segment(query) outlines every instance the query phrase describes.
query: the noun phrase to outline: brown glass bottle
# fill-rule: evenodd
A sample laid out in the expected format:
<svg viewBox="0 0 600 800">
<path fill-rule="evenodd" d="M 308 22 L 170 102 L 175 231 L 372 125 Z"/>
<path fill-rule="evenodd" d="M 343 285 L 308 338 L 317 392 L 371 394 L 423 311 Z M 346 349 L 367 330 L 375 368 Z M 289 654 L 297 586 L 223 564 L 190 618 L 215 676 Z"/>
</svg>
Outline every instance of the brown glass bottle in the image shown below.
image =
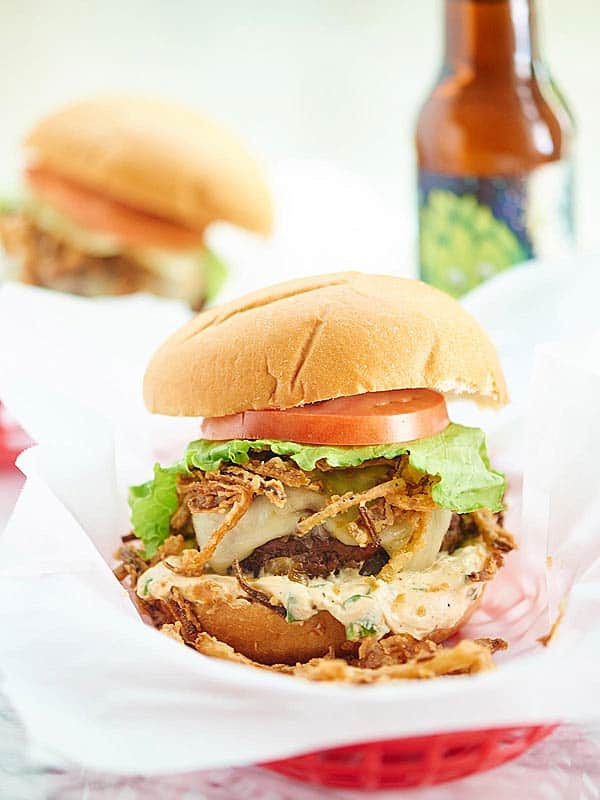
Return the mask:
<svg viewBox="0 0 600 800">
<path fill-rule="evenodd" d="M 440 76 L 421 109 L 417 123 L 416 142 L 419 173 L 419 251 L 421 278 L 458 296 L 495 273 L 534 256 L 550 257 L 568 251 L 573 243 L 573 219 L 571 155 L 574 129 L 572 117 L 540 56 L 537 38 L 535 5 L 533 0 L 445 0 L 445 52 Z"/>
</svg>

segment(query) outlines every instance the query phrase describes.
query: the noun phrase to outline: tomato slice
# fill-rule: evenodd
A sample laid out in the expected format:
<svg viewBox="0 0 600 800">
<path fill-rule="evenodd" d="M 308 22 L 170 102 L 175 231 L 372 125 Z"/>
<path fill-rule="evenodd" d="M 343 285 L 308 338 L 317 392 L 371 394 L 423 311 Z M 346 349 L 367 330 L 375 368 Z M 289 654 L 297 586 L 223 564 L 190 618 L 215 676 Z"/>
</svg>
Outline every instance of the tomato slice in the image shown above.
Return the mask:
<svg viewBox="0 0 600 800">
<path fill-rule="evenodd" d="M 449 423 L 445 399 L 440 393 L 427 389 L 404 389 L 369 393 L 334 399 L 283 410 L 271 409 L 257 411 L 251 410 L 231 415 L 204 419 L 201 426 L 201 437 L 210 440 L 245 439 L 261 438 L 292 441 L 305 444 L 334 445 L 372 445 L 410 441 L 431 436 L 443 431 Z"/>
<path fill-rule="evenodd" d="M 202 244 L 203 234 L 180 225 L 133 208 L 40 168 L 30 168 L 25 171 L 27 180 L 36 195 L 43 201 L 48 203 L 84 227 L 114 236 L 126 244 L 137 246 L 184 250 L 198 248 Z"/>
</svg>

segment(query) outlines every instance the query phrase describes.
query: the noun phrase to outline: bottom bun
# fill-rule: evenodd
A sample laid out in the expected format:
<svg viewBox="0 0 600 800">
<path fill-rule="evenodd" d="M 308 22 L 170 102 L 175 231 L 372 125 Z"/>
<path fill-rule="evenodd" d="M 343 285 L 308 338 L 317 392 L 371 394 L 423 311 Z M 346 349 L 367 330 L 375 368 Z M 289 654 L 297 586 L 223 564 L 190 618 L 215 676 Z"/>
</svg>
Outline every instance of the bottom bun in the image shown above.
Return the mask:
<svg viewBox="0 0 600 800">
<path fill-rule="evenodd" d="M 343 652 L 342 647 L 347 642 L 344 626 L 326 611 L 320 611 L 309 619 L 301 622 L 288 622 L 276 612 L 262 605 L 238 599 L 235 603 L 219 602 L 212 605 L 196 604 L 194 609 L 197 617 L 204 630 L 217 639 L 231 646 L 234 650 L 259 663 L 268 665 L 279 664 L 293 665 L 326 655 L 332 647 L 337 656 Z"/>
<path fill-rule="evenodd" d="M 347 656 L 357 649 L 359 642 L 351 642 L 347 640 L 344 626 L 327 611 L 320 611 L 307 620 L 300 622 L 288 622 L 274 610 L 258 603 L 239 598 L 235 600 L 227 600 L 208 590 L 203 601 L 193 603 L 194 614 L 203 630 L 218 640 L 229 645 L 237 652 L 258 663 L 268 665 L 281 664 L 294 665 L 324 656 L 333 651 L 338 656 Z M 477 597 L 462 616 L 452 627 L 435 628 L 421 638 L 440 643 L 451 637 L 469 618 L 479 603 L 481 597 Z M 161 601 L 153 601 L 152 606 L 163 605 Z"/>
</svg>

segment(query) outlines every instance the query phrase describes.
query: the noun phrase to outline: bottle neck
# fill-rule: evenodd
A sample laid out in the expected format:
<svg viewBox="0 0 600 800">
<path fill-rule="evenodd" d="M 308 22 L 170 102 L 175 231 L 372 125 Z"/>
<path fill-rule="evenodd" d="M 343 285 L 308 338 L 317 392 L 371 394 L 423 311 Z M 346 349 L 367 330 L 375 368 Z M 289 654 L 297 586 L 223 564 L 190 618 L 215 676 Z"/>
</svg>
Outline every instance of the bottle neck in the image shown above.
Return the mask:
<svg viewBox="0 0 600 800">
<path fill-rule="evenodd" d="M 467 68 L 471 71 L 492 71 L 498 75 L 508 72 L 519 75 L 531 74 L 533 65 L 539 58 L 534 0 L 445 0 L 445 40 L 444 71 L 453 72 Z"/>
</svg>

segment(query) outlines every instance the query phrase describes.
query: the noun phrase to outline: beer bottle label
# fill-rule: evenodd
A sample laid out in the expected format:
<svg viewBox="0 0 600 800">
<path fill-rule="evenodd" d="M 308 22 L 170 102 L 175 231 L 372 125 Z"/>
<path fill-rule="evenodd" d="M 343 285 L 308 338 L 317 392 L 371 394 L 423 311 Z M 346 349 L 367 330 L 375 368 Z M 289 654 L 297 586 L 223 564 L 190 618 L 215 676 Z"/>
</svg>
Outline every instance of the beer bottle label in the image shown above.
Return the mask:
<svg viewBox="0 0 600 800">
<path fill-rule="evenodd" d="M 555 257 L 567 253 L 573 247 L 572 170 L 569 162 L 555 162 L 538 167 L 527 175 L 504 177 L 457 177 L 419 170 L 419 249 L 420 275 L 423 280 L 458 297 L 494 275 L 514 265 L 535 257 Z"/>
</svg>

